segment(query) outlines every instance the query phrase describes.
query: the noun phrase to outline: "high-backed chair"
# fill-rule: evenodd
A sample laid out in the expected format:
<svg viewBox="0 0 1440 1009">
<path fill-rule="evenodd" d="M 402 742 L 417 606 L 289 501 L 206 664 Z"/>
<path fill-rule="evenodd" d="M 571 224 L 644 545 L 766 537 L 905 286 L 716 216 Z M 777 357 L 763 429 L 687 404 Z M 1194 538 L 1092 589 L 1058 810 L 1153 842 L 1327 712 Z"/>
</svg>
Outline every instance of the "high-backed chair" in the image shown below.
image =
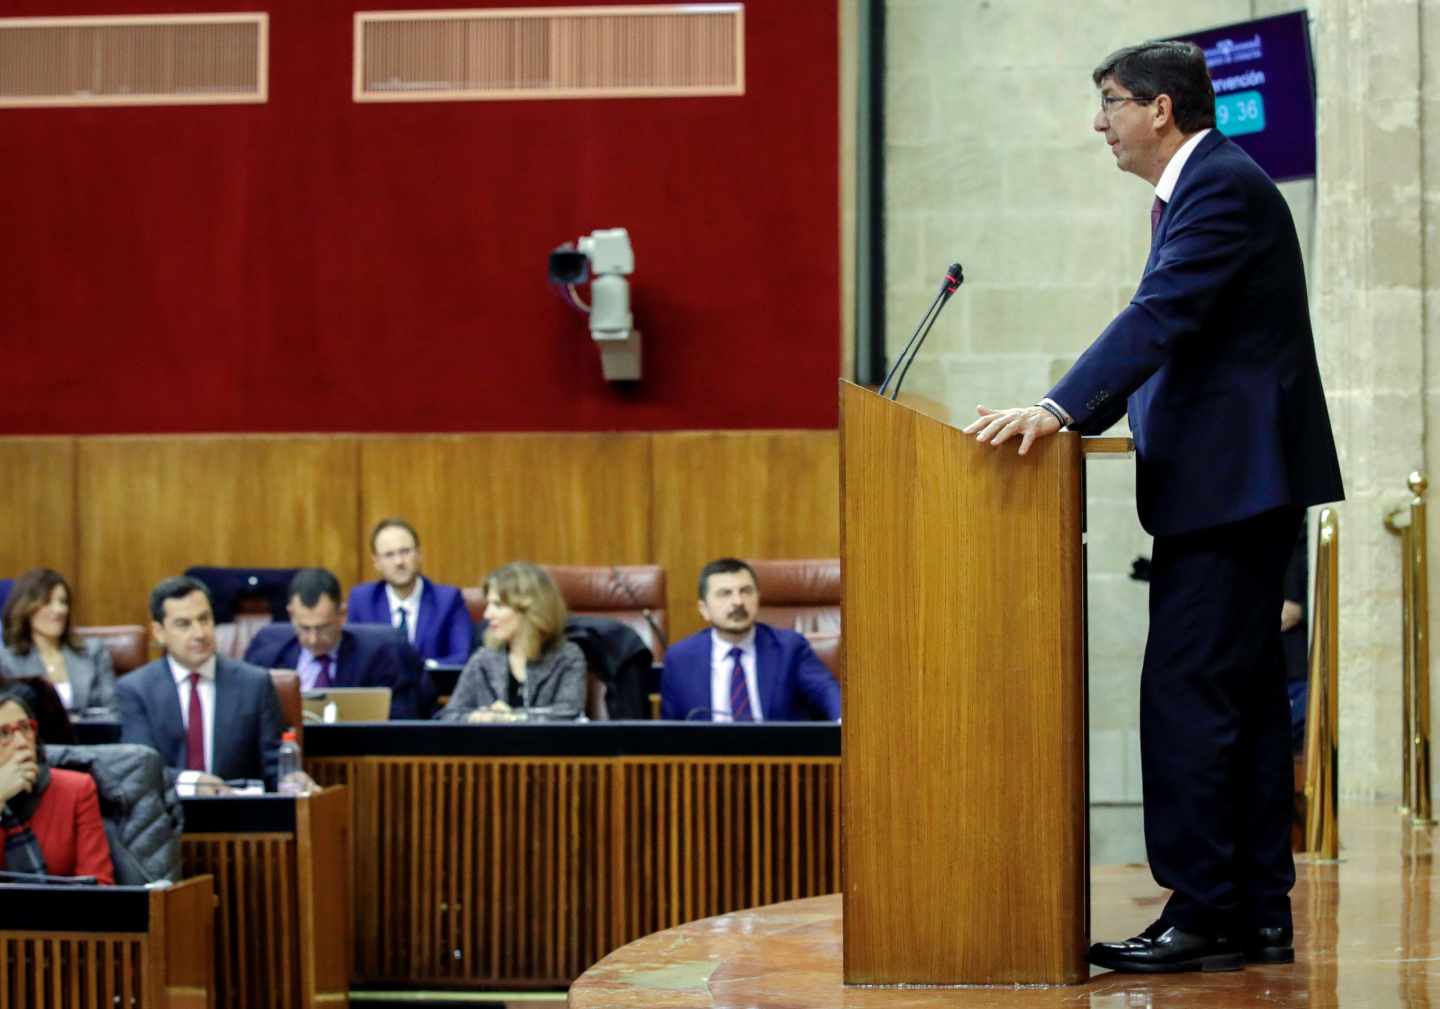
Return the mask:
<svg viewBox="0 0 1440 1009">
<path fill-rule="evenodd" d="M 231 620 L 216 624 L 215 633 L 218 654 L 237 660 L 242 659 L 249 645 L 260 629 L 274 621 L 270 608 L 264 600 L 256 598 L 243 598 L 235 604 Z"/>
<path fill-rule="evenodd" d="M 819 659 L 825 664 L 843 688 L 843 667 L 841 647 L 841 636 L 837 634 L 807 634 L 805 636 Z"/>
<path fill-rule="evenodd" d="M 614 619 L 626 624 L 636 632 L 657 661 L 663 658 L 668 632 L 666 604 L 666 579 L 664 569 L 654 565 L 542 565 L 554 581 L 572 614 Z M 485 598 L 481 587 L 473 586 L 461 589 L 469 611 L 478 625 L 483 619 Z"/>
<path fill-rule="evenodd" d="M 755 570 L 761 605 L 756 619 L 776 627 L 793 630 L 806 634 L 838 635 L 841 630 L 841 571 L 839 558 L 747 561 Z"/>
<path fill-rule="evenodd" d="M 294 730 L 297 735 L 297 740 L 303 744 L 303 702 L 300 679 L 297 671 L 288 669 L 271 669 L 270 674 L 280 705 L 283 726 Z"/>
<path fill-rule="evenodd" d="M 110 625 L 105 626 L 76 626 L 73 631 L 83 639 L 97 640 L 105 645 L 110 654 L 114 671 L 117 676 L 127 673 L 149 662 L 150 637 L 144 625 Z"/>
</svg>

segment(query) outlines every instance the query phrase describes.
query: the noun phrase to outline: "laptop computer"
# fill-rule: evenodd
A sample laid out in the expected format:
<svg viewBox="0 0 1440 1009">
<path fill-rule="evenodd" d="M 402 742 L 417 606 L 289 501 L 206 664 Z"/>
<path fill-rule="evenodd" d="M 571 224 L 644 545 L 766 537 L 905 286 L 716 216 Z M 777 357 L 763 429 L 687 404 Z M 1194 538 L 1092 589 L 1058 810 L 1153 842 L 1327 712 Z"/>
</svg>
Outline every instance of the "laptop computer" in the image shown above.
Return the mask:
<svg viewBox="0 0 1440 1009">
<path fill-rule="evenodd" d="M 329 721 L 348 722 L 376 722 L 389 720 L 392 691 L 387 687 L 331 687 L 321 690 L 306 690 L 303 695 L 303 703 L 307 720 Z M 326 719 L 326 708 L 332 704 L 336 707 L 333 719 Z"/>
</svg>

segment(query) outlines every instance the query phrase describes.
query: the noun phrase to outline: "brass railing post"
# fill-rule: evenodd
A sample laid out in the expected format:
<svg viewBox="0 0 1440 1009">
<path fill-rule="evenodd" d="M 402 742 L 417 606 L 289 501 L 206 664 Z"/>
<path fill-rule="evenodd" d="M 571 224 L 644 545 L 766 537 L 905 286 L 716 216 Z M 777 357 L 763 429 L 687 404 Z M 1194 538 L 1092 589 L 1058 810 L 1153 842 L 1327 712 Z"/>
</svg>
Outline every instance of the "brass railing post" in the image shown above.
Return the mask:
<svg viewBox="0 0 1440 1009">
<path fill-rule="evenodd" d="M 1321 510 L 1318 523 L 1312 634 L 1309 667 L 1309 688 L 1306 724 L 1305 771 L 1306 822 L 1305 827 L 1305 850 L 1322 858 L 1335 859 L 1338 855 L 1338 566 L 1339 530 L 1338 517 L 1331 508 Z"/>
<path fill-rule="evenodd" d="M 1411 626 L 1412 674 L 1406 699 L 1410 712 L 1407 740 L 1408 758 L 1406 762 L 1411 786 L 1409 806 L 1413 821 L 1416 825 L 1432 823 L 1430 759 L 1430 707 L 1428 629 L 1428 577 L 1425 492 L 1429 483 L 1420 472 L 1412 472 L 1407 483 L 1411 491 L 1409 540 L 1410 594 L 1412 602 Z"/>
<path fill-rule="evenodd" d="M 1402 719 L 1401 746 L 1402 780 L 1401 799 L 1398 811 L 1402 814 L 1410 814 L 1412 799 L 1412 741 L 1413 735 L 1412 695 L 1414 680 L 1414 633 L 1412 624 L 1414 613 L 1414 596 L 1412 522 L 1411 505 L 1408 501 L 1394 507 L 1386 514 L 1384 522 L 1387 530 L 1400 537 L 1401 544 L 1402 622 Z"/>
</svg>

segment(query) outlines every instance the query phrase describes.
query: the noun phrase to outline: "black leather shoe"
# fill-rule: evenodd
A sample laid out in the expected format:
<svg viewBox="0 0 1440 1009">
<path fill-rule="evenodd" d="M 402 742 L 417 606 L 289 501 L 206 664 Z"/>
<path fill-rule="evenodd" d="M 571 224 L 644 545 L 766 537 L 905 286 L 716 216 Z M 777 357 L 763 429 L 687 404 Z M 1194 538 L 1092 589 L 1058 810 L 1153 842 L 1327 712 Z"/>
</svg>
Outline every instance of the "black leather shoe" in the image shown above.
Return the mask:
<svg viewBox="0 0 1440 1009">
<path fill-rule="evenodd" d="M 1267 964 L 1285 964 L 1294 962 L 1293 931 L 1290 926 L 1255 929 L 1246 934 L 1244 948 L 1245 960 L 1250 963 Z"/>
<path fill-rule="evenodd" d="M 1224 937 L 1214 938 L 1185 932 L 1177 928 L 1157 922 L 1140 935 L 1124 942 L 1095 944 L 1090 948 L 1089 959 L 1092 964 L 1121 972 L 1158 973 L 1193 971 L 1230 971 L 1242 969 L 1245 959 L 1244 954 Z"/>
</svg>

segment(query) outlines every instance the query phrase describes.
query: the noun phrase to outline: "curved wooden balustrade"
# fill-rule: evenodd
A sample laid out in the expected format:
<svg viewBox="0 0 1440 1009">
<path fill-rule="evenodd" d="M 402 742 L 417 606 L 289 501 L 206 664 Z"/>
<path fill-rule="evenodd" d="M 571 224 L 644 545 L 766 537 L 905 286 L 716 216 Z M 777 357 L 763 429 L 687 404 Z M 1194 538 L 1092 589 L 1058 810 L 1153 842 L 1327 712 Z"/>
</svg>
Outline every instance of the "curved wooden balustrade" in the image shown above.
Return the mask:
<svg viewBox="0 0 1440 1009">
<path fill-rule="evenodd" d="M 329 726 L 307 730 L 308 770 L 322 784 L 349 784 L 356 834 L 354 873 L 356 981 L 437 985 L 566 985 L 602 956 L 643 935 L 701 917 L 782 900 L 833 892 L 839 887 L 839 776 L 837 726 L 750 727 L 608 723 L 604 725 L 507 727 Z M 759 753 L 635 753 L 664 734 L 682 752 L 688 739 L 737 741 L 792 739 L 797 729 L 807 746 L 758 746 Z M 478 748 L 471 753 L 344 755 L 335 749 L 369 749 L 377 736 L 432 749 L 440 748 Z M 629 753 L 596 754 L 595 736 L 630 741 Z M 525 754 L 495 752 L 505 748 L 553 751 Z"/>
</svg>

